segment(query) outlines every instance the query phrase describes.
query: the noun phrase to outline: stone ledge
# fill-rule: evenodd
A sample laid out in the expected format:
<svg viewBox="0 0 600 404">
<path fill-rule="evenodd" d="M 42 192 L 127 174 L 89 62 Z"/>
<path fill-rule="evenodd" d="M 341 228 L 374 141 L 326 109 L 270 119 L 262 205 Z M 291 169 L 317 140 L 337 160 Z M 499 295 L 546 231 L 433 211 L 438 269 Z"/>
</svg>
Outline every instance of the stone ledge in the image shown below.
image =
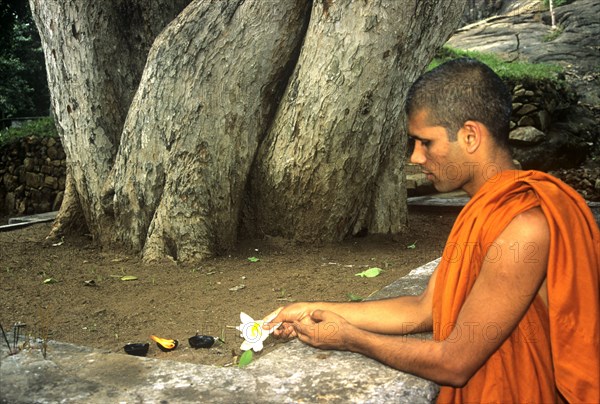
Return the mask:
<svg viewBox="0 0 600 404">
<path fill-rule="evenodd" d="M 0 402 L 23 403 L 58 402 L 78 402 L 95 403 L 118 402 L 163 402 L 260 403 L 333 402 L 377 403 L 382 402 L 413 403 L 432 403 L 439 392 L 437 385 L 426 380 L 400 372 L 360 355 L 346 352 L 316 350 L 297 341 L 280 344 L 275 350 L 264 355 L 244 369 L 219 367 L 136 357 L 57 342 L 50 340 L 45 361 L 38 349 L 26 350 L 16 355 L 7 356 L 7 346 L 0 345 L 1 364 L 0 378 L 4 387 L 0 391 Z M 380 298 L 402 294 L 418 294 L 424 289 L 431 274 L 437 265 L 437 260 L 416 269 L 379 292 L 372 298 Z"/>
<path fill-rule="evenodd" d="M 398 279 L 391 284 L 383 288 L 378 292 L 371 296 L 370 300 L 375 300 L 397 296 L 408 295 L 420 295 L 426 288 L 430 278 L 436 268 L 442 259 L 439 258 L 412 270 L 412 271 L 404 277 Z"/>
<path fill-rule="evenodd" d="M 31 215 L 12 218 L 9 219 L 7 225 L 0 225 L 0 231 L 7 231 L 16 230 L 34 224 L 52 221 L 56 218 L 58 211 L 52 211 L 54 212 L 49 212 Z"/>
<path fill-rule="evenodd" d="M 53 221 L 56 217 L 59 211 L 51 211 L 53 212 L 48 212 L 30 215 L 10 218 L 8 221 L 9 224 L 31 223 L 29 224 L 38 223 Z"/>
</svg>

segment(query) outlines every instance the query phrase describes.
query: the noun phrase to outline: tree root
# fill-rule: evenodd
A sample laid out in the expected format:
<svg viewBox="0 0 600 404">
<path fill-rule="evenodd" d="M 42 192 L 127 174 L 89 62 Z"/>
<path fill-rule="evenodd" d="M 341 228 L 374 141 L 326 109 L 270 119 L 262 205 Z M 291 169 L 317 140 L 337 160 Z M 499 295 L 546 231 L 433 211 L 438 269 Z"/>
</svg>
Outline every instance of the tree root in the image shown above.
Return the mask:
<svg viewBox="0 0 600 404">
<path fill-rule="evenodd" d="M 50 231 L 46 239 L 50 241 L 58 239 L 67 234 L 81 232 L 87 232 L 88 230 L 86 222 L 72 175 L 68 172 L 67 172 L 64 196 L 60 209 Z"/>
</svg>

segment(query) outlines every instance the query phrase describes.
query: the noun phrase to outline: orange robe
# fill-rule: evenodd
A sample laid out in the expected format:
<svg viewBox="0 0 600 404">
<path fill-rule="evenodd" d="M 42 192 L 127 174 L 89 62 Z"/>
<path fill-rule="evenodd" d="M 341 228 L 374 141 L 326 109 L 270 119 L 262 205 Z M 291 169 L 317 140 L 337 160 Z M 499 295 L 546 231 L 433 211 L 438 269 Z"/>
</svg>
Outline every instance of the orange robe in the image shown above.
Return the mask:
<svg viewBox="0 0 600 404">
<path fill-rule="evenodd" d="M 458 314 L 477 278 L 488 249 L 515 216 L 538 205 L 547 219 L 550 231 L 550 243 L 547 273 L 548 307 L 537 296 L 512 334 L 462 388 L 441 387 L 437 402 L 494 403 L 541 403 L 556 402 L 556 389 L 570 402 L 599 403 L 600 353 L 600 302 L 599 289 L 600 255 L 600 232 L 590 209 L 578 193 L 556 178 L 537 171 L 505 171 L 487 181 L 460 213 L 449 237 L 438 271 L 433 300 L 434 340 L 445 340 L 454 327 Z M 483 332 L 492 339 L 498 332 L 491 317 L 486 324 L 474 324 L 472 329 L 463 332 Z M 517 258 L 527 260 L 527 248 L 520 246 L 517 251 L 523 255 Z"/>
</svg>

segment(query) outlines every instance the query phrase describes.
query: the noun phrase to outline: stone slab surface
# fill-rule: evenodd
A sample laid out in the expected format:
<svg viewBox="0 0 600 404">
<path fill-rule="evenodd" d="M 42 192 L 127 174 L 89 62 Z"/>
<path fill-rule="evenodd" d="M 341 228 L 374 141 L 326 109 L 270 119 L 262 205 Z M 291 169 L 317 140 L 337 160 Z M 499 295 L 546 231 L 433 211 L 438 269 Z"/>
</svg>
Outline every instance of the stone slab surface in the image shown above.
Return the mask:
<svg viewBox="0 0 600 404">
<path fill-rule="evenodd" d="M 404 295 L 419 295 L 425 290 L 432 274 L 442 259 L 438 258 L 413 270 L 403 277 L 398 279 L 391 284 L 383 288 L 372 296 L 370 299 L 374 300 Z"/>
<path fill-rule="evenodd" d="M 38 214 L 9 218 L 7 225 L 0 226 L 0 231 L 7 231 L 16 230 L 36 223 L 40 223 L 52 221 L 55 219 L 58 212 L 56 211 Z"/>
<path fill-rule="evenodd" d="M 52 212 L 48 212 L 30 215 L 11 218 L 8 221 L 9 224 L 26 223 L 35 223 L 46 222 L 51 221 L 55 219 L 59 211 L 54 211 Z"/>
<path fill-rule="evenodd" d="M 455 191 L 448 193 L 440 193 L 421 196 L 416 196 L 407 198 L 407 204 L 410 206 L 440 208 L 462 208 L 469 202 L 470 198 L 464 191 Z M 600 225 L 600 202 L 585 201 L 595 217 L 596 222 Z"/>
<path fill-rule="evenodd" d="M 48 344 L 46 360 L 42 357 L 41 350 L 36 345 L 15 355 L 8 356 L 8 347 L 0 340 L 0 403 L 193 403 L 200 402 L 223 403 L 288 403 L 311 402 L 378 403 L 384 402 L 405 403 L 432 403 L 439 392 L 437 384 L 397 371 L 361 355 L 345 352 L 317 350 L 296 341 L 281 344 L 273 351 L 263 355 L 244 369 L 211 366 L 137 357 L 52 341 Z M 417 294 L 425 288 L 427 281 L 438 262 L 433 262 L 412 271 L 405 277 L 384 288 L 372 299 L 403 294 Z"/>
</svg>

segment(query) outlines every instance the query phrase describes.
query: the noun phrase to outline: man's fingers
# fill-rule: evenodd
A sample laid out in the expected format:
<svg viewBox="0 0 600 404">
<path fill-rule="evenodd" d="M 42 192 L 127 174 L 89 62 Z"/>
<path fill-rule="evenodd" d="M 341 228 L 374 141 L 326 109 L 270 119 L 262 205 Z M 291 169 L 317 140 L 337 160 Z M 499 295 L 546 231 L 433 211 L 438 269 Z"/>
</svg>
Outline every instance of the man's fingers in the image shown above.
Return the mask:
<svg viewBox="0 0 600 404">
<path fill-rule="evenodd" d="M 264 323 L 263 325 L 263 329 L 269 330 L 279 325 L 283 320 L 279 319 L 279 315 L 284 307 L 285 306 L 282 306 L 277 309 L 268 315 L 263 319 Z"/>
<path fill-rule="evenodd" d="M 292 324 L 287 322 L 280 324 L 280 326 L 272 331 L 274 337 L 282 339 L 289 339 L 293 338 L 297 336 L 296 332 Z"/>
<path fill-rule="evenodd" d="M 274 331 L 274 336 L 278 338 L 284 338 L 286 339 L 293 338 L 297 335 L 295 330 L 292 325 L 288 323 L 284 323 L 282 326 Z"/>
<path fill-rule="evenodd" d="M 318 310 L 314 310 L 310 315 L 311 318 L 316 322 L 320 322 L 324 320 L 324 318 L 326 315 L 324 310 L 316 309 Z"/>
<path fill-rule="evenodd" d="M 300 322 L 296 321 L 295 320 L 292 324 L 293 329 L 297 336 L 302 340 L 302 336 L 304 335 L 303 330 L 303 326 Z"/>
</svg>

